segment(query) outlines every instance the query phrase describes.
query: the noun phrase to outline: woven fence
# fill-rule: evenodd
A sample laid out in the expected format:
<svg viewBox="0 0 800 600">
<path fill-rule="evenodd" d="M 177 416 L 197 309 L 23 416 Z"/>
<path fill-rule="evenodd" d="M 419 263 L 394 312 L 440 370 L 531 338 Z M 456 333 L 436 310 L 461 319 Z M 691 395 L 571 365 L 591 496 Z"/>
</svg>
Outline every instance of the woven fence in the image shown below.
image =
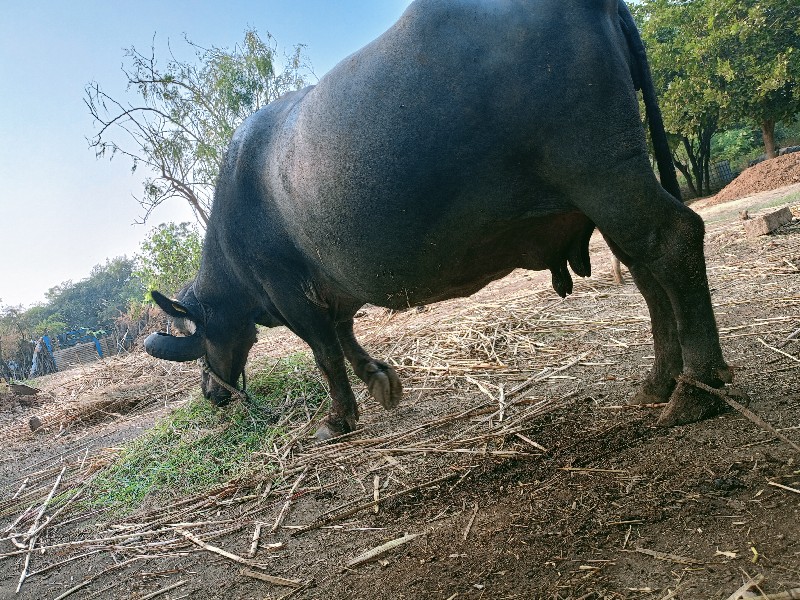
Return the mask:
<svg viewBox="0 0 800 600">
<path fill-rule="evenodd" d="M 100 356 L 96 342 L 88 342 L 68 348 L 56 350 L 53 354 L 57 369 L 63 371 L 99 360 Z M 100 349 L 103 357 L 117 355 L 117 347 L 113 337 L 106 337 L 99 340 Z"/>
</svg>

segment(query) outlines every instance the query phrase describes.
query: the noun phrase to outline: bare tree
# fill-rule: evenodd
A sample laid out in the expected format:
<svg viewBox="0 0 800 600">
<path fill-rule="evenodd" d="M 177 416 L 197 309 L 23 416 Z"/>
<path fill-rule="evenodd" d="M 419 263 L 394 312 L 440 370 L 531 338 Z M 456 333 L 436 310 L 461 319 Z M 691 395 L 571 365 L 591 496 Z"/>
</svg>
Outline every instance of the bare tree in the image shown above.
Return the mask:
<svg viewBox="0 0 800 600">
<path fill-rule="evenodd" d="M 123 69 L 128 81 L 128 92 L 135 91 L 138 97 L 135 102 L 120 99 L 104 91 L 96 81 L 86 85 L 84 101 L 99 131 L 87 141 L 99 157 L 123 155 L 132 161 L 132 172 L 144 166 L 147 172 L 142 196 L 137 199 L 145 210 L 142 222 L 146 221 L 154 209 L 167 199 L 178 198 L 188 202 L 203 228 L 207 224 L 211 206 L 213 189 L 227 145 L 235 129 L 246 117 L 288 91 L 303 87 L 312 71 L 304 54 L 304 46 L 298 45 L 284 57 L 281 71 L 276 70 L 277 48 L 275 40 L 268 33 L 265 41 L 253 30 L 246 30 L 242 45 L 230 50 L 213 47 L 206 49 L 184 39 L 195 52 L 196 62 L 181 62 L 171 52 L 164 68 L 158 65 L 154 44 L 148 57 L 132 48 L 125 52 L 126 65 Z"/>
</svg>

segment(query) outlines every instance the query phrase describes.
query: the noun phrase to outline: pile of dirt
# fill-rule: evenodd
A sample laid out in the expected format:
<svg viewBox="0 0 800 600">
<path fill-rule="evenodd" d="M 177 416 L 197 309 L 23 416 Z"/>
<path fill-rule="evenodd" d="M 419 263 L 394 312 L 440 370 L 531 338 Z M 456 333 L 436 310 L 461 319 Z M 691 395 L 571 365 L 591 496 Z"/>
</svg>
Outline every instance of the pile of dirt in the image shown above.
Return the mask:
<svg viewBox="0 0 800 600">
<path fill-rule="evenodd" d="M 765 161 L 747 169 L 722 190 L 710 201 L 707 205 L 717 204 L 748 196 L 759 192 L 771 190 L 800 182 L 800 153 L 791 153 Z"/>
</svg>

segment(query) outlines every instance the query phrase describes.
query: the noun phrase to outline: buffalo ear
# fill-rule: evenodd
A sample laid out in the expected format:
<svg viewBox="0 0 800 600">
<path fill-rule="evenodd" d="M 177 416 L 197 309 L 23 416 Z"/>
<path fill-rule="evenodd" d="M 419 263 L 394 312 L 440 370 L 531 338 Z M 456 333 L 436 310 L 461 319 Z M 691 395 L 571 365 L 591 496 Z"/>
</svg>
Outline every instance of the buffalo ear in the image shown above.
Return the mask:
<svg viewBox="0 0 800 600">
<path fill-rule="evenodd" d="M 156 290 L 151 290 L 151 296 L 155 303 L 168 315 L 175 318 L 182 318 L 194 320 L 188 308 L 178 301 L 167 297 Z"/>
</svg>

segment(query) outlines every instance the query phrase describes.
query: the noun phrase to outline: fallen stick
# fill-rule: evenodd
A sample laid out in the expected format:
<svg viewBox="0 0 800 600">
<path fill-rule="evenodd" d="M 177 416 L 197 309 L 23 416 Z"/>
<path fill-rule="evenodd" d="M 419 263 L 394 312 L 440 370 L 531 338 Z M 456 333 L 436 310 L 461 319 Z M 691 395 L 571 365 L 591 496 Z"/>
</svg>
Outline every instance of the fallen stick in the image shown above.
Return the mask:
<svg viewBox="0 0 800 600">
<path fill-rule="evenodd" d="M 375 559 L 389 551 L 409 542 L 422 534 L 408 534 L 402 537 L 392 540 L 359 555 L 347 563 L 347 567 L 351 568 Z"/>
<path fill-rule="evenodd" d="M 464 378 L 471 383 L 477 386 L 480 391 L 485 394 L 488 398 L 494 402 L 495 398 L 494 396 L 483 383 L 479 381 L 468 375 Z"/>
<path fill-rule="evenodd" d="M 287 496 L 287 498 L 279 513 L 277 518 L 270 531 L 271 535 L 279 528 L 289 509 L 293 497 L 299 485 L 305 477 L 309 467 L 306 467 L 297 478 Z"/>
<path fill-rule="evenodd" d="M 670 591 L 669 589 L 667 594 L 659 599 L 660 600 L 671 600 L 676 597 L 676 595 L 680 592 L 681 588 L 681 587 L 680 583 L 675 589 L 675 590 Z"/>
<path fill-rule="evenodd" d="M 11 499 L 14 500 L 18 497 L 27 486 L 29 481 L 29 477 L 26 477 L 21 486 Z"/>
<path fill-rule="evenodd" d="M 783 441 L 790 445 L 794 449 L 800 452 L 800 447 L 761 418 L 746 407 L 732 398 L 728 392 L 714 388 L 684 375 L 680 375 L 677 379 L 714 395 L 715 395 L 723 400 L 736 410 L 753 422 Z"/>
<path fill-rule="evenodd" d="M 86 580 L 69 589 L 52 600 L 62 600 L 65 598 L 89 585 L 100 577 L 114 570 L 123 568 L 132 563 L 143 558 L 141 557 L 133 557 L 135 558 L 128 559 L 115 564 L 107 568 Z"/>
<path fill-rule="evenodd" d="M 687 565 L 705 565 L 707 562 L 691 558 L 673 554 L 665 553 L 641 547 L 636 547 L 636 552 L 650 556 L 657 559 Z"/>
<path fill-rule="evenodd" d="M 406 448 L 371 448 L 366 450 L 370 452 L 377 452 L 382 454 L 391 452 L 397 454 L 402 453 L 406 454 L 412 453 L 466 454 L 469 455 L 490 456 L 511 457 L 519 456 L 528 457 L 536 457 L 541 455 L 529 452 L 521 452 L 513 450 L 479 450 L 463 448 L 450 448 L 450 449 L 431 447 L 408 447 Z M 494 439 L 501 436 L 504 432 L 499 432 L 495 435 L 480 436 L 483 438 L 489 438 Z"/>
<path fill-rule="evenodd" d="M 254 561 L 226 551 L 218 547 L 208 544 L 198 537 L 191 533 L 181 528 L 176 528 L 175 531 L 185 537 L 192 542 L 205 550 L 229 559 L 240 564 L 262 569 L 266 569 L 266 565 L 259 564 Z"/>
<path fill-rule="evenodd" d="M 747 593 L 741 596 L 742 600 L 800 600 L 800 588 L 796 588 L 775 594 L 768 594 L 758 593 L 760 594 Z"/>
<path fill-rule="evenodd" d="M 141 600 L 149 600 L 163 594 L 182 586 L 186 584 L 186 580 L 182 580 L 171 585 L 151 593 L 141 597 Z"/>
<path fill-rule="evenodd" d="M 302 581 L 264 574 L 247 569 L 243 569 L 241 572 L 242 575 L 264 581 L 276 585 L 287 587 L 299 588 L 303 585 Z"/>
<path fill-rule="evenodd" d="M 773 481 L 769 481 L 768 484 L 769 485 L 788 491 L 798 494 L 800 494 L 800 489 L 798 489 L 781 484 Z"/>
<path fill-rule="evenodd" d="M 516 386 L 507 392 L 506 397 L 507 399 L 517 395 L 523 392 L 534 384 L 544 380 L 557 373 L 565 371 L 581 361 L 592 352 L 587 351 L 580 355 L 561 367 L 553 370 L 546 368 L 527 380 Z"/>
<path fill-rule="evenodd" d="M 19 593 L 22 586 L 28 575 L 28 569 L 30 562 L 31 555 L 36 539 L 32 538 L 29 543 L 29 547 L 25 555 L 23 566 L 18 583 L 16 589 L 15 593 Z"/>
<path fill-rule="evenodd" d="M 462 538 L 465 542 L 468 537 L 474 523 L 479 509 L 478 503 L 476 502 L 473 512 L 469 521 L 462 535 Z"/>
<path fill-rule="evenodd" d="M 763 580 L 765 576 L 759 574 L 752 578 L 748 576 L 748 580 L 739 588 L 728 597 L 727 596 L 726 600 L 740 600 L 745 593 L 753 587 L 760 584 Z"/>
<path fill-rule="evenodd" d="M 49 493 L 38 512 L 35 520 L 27 535 L 28 539 L 32 537 L 36 534 L 39 523 L 50 502 L 56 491 L 67 468 L 65 465 L 62 469 Z"/>
<path fill-rule="evenodd" d="M 547 453 L 548 451 L 546 448 L 534 441 L 529 438 L 521 433 L 517 432 L 514 435 L 523 441 L 527 443 L 537 449 L 543 452 Z"/>
<path fill-rule="evenodd" d="M 29 535 L 38 535 L 41 531 L 52 523 L 56 516 L 65 510 L 75 501 L 79 498 L 88 486 L 88 481 L 80 487 L 76 493 L 71 496 L 66 502 L 52 513 L 44 523 L 43 523 Z"/>
<path fill-rule="evenodd" d="M 253 533 L 251 541 L 251 545 L 248 552 L 247 557 L 251 559 L 255 557 L 258 547 L 260 541 L 261 531 L 263 524 L 260 522 L 258 522 L 255 527 L 254 533 Z"/>
<path fill-rule="evenodd" d="M 35 576 L 67 563 L 84 558 L 88 556 L 102 552 L 104 550 L 94 550 L 89 552 L 74 556 L 57 562 L 49 565 L 40 569 L 28 573 L 28 578 Z"/>
<path fill-rule="evenodd" d="M 19 593 L 24 582 L 28 575 L 28 568 L 30 564 L 30 557 L 38 538 L 39 526 L 40 521 L 50 502 L 56 491 L 67 468 L 65 465 L 62 469 L 48 495 L 39 510 L 33 524 L 26 535 L 25 541 L 28 543 L 28 549 L 24 561 L 23 566 L 15 593 Z"/>
<path fill-rule="evenodd" d="M 381 502 L 385 502 L 422 489 L 433 486 L 458 477 L 460 473 L 454 472 L 443 477 L 435 479 L 384 497 L 376 501 L 375 500 L 359 504 L 341 513 L 336 512 L 342 508 L 332 510 L 327 516 L 321 516 L 314 522 L 292 532 L 292 536 L 298 535 L 324 526 L 334 522 L 348 517 L 361 511 L 369 508 Z"/>
<path fill-rule="evenodd" d="M 14 522 L 3 531 L 3 535 L 9 534 L 23 518 L 27 516 L 34 507 L 34 505 L 30 505 L 27 509 L 20 514 Z"/>
<path fill-rule="evenodd" d="M 623 469 L 605 469 L 601 468 L 579 467 L 568 467 L 561 467 L 559 470 L 570 472 L 582 472 L 603 473 L 607 473 L 618 474 L 627 473 L 630 471 Z"/>
<path fill-rule="evenodd" d="M 52 600 L 62 600 L 65 598 L 89 585 L 93 581 L 94 577 L 77 585 L 69 589 L 60 595 Z"/>
<path fill-rule="evenodd" d="M 222 520 L 213 520 L 201 521 L 185 522 L 167 523 L 168 527 L 174 528 L 181 527 L 179 528 L 201 527 L 211 525 L 225 525 L 238 522 L 238 519 L 226 519 Z"/>
<path fill-rule="evenodd" d="M 63 542 L 40 547 L 39 550 L 44 551 L 73 546 L 91 546 L 110 542 L 126 540 L 139 537 L 151 536 L 174 531 L 174 528 L 162 528 L 162 529 L 112 536 L 104 538 L 96 538 L 85 540 L 79 540 L 67 542 Z M 17 550 L 0 554 L 0 558 L 24 554 L 27 550 Z M 110 546 L 112 544 L 105 544 Z"/>
<path fill-rule="evenodd" d="M 598 406 L 597 408 L 601 410 L 629 410 L 652 409 L 662 408 L 669 404 L 665 402 L 663 403 L 647 403 L 639 404 L 617 405 Z"/>
<path fill-rule="evenodd" d="M 787 357 L 796 362 L 800 363 L 800 359 L 786 352 L 768 344 L 762 338 L 758 338 L 758 341 L 768 348 Z"/>
</svg>

